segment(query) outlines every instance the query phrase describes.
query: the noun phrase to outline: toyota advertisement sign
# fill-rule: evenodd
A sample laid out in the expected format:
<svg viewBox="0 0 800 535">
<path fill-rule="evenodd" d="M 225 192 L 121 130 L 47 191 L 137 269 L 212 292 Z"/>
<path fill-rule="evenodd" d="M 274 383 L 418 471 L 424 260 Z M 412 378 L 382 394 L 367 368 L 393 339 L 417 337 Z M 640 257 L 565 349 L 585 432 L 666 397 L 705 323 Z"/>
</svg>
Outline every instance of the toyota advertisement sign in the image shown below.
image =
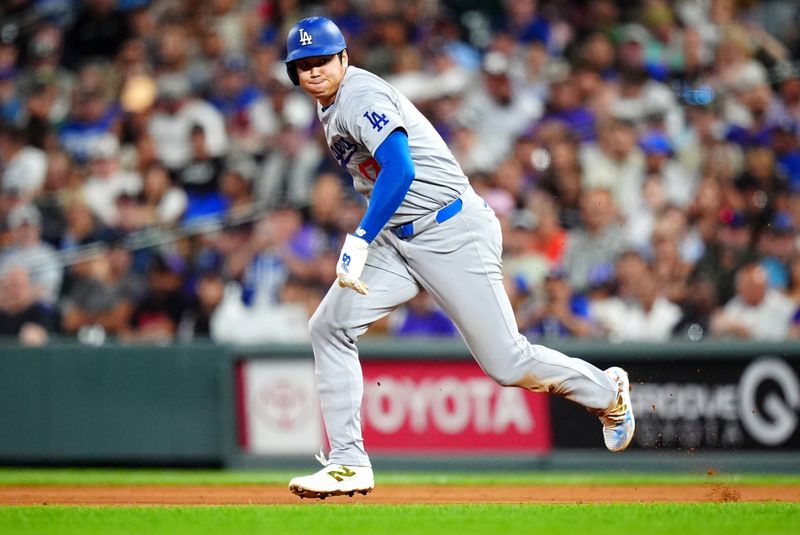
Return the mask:
<svg viewBox="0 0 800 535">
<path fill-rule="evenodd" d="M 362 406 L 362 422 L 364 437 L 370 452 L 375 454 L 444 452 L 474 454 L 546 453 L 551 447 L 551 429 L 547 396 L 518 389 L 503 388 L 487 377 L 473 361 L 422 362 L 418 361 L 373 361 L 363 363 L 364 395 Z M 237 368 L 239 427 L 239 446 L 250 454 L 291 454 L 316 452 L 324 444 L 327 449 L 314 382 L 313 362 L 307 361 L 276 361 L 259 359 L 241 362 Z"/>
</svg>

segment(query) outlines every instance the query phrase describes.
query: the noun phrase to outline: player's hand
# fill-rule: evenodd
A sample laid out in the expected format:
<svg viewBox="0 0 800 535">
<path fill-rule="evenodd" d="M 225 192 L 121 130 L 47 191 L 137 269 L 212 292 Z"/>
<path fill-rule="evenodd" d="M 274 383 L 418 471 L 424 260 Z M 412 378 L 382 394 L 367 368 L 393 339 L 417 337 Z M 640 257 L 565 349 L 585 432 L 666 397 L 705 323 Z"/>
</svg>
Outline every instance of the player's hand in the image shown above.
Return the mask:
<svg viewBox="0 0 800 535">
<path fill-rule="evenodd" d="M 369 244 L 363 239 L 349 233 L 346 237 L 338 262 L 336 272 L 339 286 L 343 288 L 350 288 L 363 295 L 367 295 L 368 291 L 367 285 L 360 278 L 364 268 L 367 257 Z"/>
</svg>

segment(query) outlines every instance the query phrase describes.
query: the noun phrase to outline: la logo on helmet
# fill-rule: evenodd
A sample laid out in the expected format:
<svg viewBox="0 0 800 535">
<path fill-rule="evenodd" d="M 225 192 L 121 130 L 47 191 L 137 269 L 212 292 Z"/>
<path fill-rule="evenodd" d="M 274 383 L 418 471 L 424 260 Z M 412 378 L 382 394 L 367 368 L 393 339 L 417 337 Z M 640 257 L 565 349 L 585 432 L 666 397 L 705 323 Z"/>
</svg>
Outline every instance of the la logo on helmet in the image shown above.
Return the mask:
<svg viewBox="0 0 800 535">
<path fill-rule="evenodd" d="M 300 44 L 304 46 L 307 45 L 312 44 L 313 40 L 311 35 L 303 29 L 299 29 L 300 39 Z"/>
</svg>

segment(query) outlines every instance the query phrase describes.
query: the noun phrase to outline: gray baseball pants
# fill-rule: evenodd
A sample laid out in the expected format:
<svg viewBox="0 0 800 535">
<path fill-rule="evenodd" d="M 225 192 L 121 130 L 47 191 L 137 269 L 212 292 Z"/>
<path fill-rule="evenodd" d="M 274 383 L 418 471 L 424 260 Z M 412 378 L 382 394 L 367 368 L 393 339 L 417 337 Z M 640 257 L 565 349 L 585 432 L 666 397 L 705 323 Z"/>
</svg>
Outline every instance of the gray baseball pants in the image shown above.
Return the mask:
<svg viewBox="0 0 800 535">
<path fill-rule="evenodd" d="M 501 385 L 521 387 L 536 392 L 550 392 L 576 402 L 593 412 L 606 411 L 616 399 L 616 387 L 603 371 L 587 362 L 529 342 L 518 330 L 514 313 L 502 282 L 502 239 L 499 220 L 481 197 L 469 186 L 462 196 L 463 206 L 461 212 L 441 224 L 435 225 L 404 241 L 385 229 L 373 242 L 362 278 L 370 286 L 367 297 L 334 283 L 309 322 L 311 341 L 315 358 L 318 392 L 331 449 L 329 458 L 333 463 L 354 466 L 371 466 L 363 444 L 360 409 L 363 393 L 363 380 L 356 342 L 370 325 L 416 295 L 422 286 L 454 322 L 475 359 L 487 375 Z"/>
</svg>

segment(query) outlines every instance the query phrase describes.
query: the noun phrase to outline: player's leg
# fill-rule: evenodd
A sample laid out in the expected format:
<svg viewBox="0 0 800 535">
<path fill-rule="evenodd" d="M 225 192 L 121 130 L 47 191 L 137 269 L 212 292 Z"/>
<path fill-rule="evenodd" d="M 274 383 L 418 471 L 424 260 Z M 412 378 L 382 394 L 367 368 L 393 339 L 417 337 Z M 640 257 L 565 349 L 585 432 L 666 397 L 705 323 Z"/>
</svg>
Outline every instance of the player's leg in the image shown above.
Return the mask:
<svg viewBox="0 0 800 535">
<path fill-rule="evenodd" d="M 383 317 L 418 293 L 418 286 L 407 270 L 404 262 L 391 245 L 385 245 L 380 236 L 371 250 L 362 278 L 369 285 L 368 295 L 364 296 L 348 288 L 341 288 L 334 283 L 309 322 L 311 342 L 315 358 L 317 383 L 320 401 L 331 449 L 329 457 L 332 463 L 356 466 L 371 466 L 364 448 L 361 429 L 360 409 L 363 393 L 363 381 L 356 343 L 359 338 L 373 322 Z"/>
<path fill-rule="evenodd" d="M 408 259 L 411 271 L 456 324 L 470 350 L 486 373 L 502 385 L 523 387 L 533 391 L 550 392 L 577 402 L 596 414 L 607 414 L 619 399 L 617 383 L 601 370 L 586 361 L 570 357 L 544 346 L 532 344 L 519 333 L 513 311 L 502 282 L 502 247 L 499 223 L 493 213 L 477 195 L 467 193 L 463 212 L 445 223 L 428 230 L 399 246 Z"/>
<path fill-rule="evenodd" d="M 341 288 L 335 282 L 308 323 L 316 367 L 316 378 L 323 417 L 331 448 L 328 460 L 318 457 L 325 467 L 313 474 L 294 478 L 289 482 L 289 489 L 298 496 L 323 499 L 327 496 L 365 494 L 375 486 L 370 461 L 363 445 L 360 414 L 363 391 L 363 378 L 356 345 L 358 339 L 374 321 L 381 318 L 418 293 L 418 288 L 396 251 L 379 237 L 372 250 L 361 278 L 369 285 L 368 295 L 364 296 L 348 288 Z"/>
</svg>

